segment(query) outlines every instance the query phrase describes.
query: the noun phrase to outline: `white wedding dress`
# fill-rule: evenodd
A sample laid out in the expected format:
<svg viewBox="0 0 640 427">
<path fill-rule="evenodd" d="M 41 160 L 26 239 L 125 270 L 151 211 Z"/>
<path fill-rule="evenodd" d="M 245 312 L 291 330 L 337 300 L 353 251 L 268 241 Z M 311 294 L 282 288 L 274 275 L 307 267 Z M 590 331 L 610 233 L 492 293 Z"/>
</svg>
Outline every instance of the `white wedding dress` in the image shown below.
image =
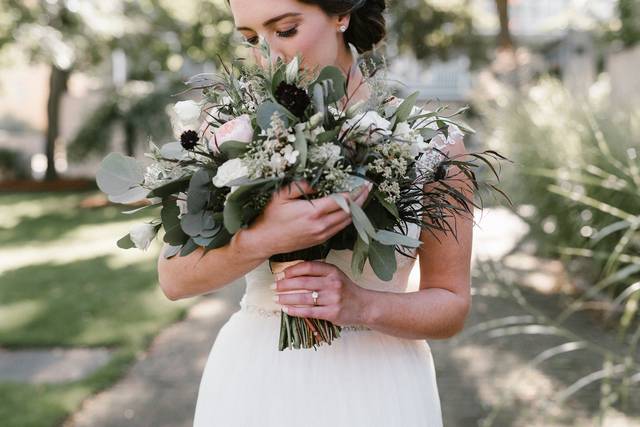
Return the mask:
<svg viewBox="0 0 640 427">
<path fill-rule="evenodd" d="M 343 326 L 340 336 L 329 345 L 324 343 L 315 349 L 287 349 L 279 352 L 280 305 L 271 299 L 275 292 L 270 287 L 274 280 L 267 261 L 246 275 L 246 291 L 240 303 L 241 309 L 234 313 L 221 329 L 211 349 L 200 384 L 193 427 L 442 427 L 442 417 L 432 354 L 427 341 L 399 338 L 357 325 Z M 354 280 L 359 286 L 380 291 L 408 292 L 409 274 L 416 260 L 397 253 L 398 269 L 392 280 L 387 283 L 378 279 L 367 262 L 362 276 Z M 334 264 L 351 277 L 351 250 L 330 251 L 326 262 Z M 418 226 L 411 228 L 409 234 L 418 238 Z"/>
</svg>

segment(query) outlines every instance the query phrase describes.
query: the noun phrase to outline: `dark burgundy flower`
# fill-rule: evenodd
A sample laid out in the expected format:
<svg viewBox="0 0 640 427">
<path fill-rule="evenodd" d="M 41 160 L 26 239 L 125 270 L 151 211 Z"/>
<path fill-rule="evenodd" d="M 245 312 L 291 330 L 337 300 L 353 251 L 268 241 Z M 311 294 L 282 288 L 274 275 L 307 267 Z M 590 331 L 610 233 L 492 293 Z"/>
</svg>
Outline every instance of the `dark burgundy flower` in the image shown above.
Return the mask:
<svg viewBox="0 0 640 427">
<path fill-rule="evenodd" d="M 197 143 L 200 139 L 196 131 L 192 130 L 187 130 L 182 133 L 180 139 L 182 147 L 186 150 L 190 150 L 194 149 Z"/>
<path fill-rule="evenodd" d="M 277 101 L 297 117 L 304 120 L 304 113 L 311 101 L 306 91 L 296 86 L 283 81 L 278 86 L 274 94 Z"/>
</svg>

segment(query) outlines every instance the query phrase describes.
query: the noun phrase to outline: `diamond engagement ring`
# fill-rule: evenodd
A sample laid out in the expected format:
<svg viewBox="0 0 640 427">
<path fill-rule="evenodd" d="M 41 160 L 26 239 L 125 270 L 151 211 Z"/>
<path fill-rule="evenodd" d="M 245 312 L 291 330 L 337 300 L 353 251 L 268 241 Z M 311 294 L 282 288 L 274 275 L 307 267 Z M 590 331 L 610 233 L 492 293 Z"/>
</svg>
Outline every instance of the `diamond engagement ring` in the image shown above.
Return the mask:
<svg viewBox="0 0 640 427">
<path fill-rule="evenodd" d="M 312 293 L 313 303 L 315 307 L 317 304 L 318 293 L 317 291 L 313 291 Z"/>
</svg>

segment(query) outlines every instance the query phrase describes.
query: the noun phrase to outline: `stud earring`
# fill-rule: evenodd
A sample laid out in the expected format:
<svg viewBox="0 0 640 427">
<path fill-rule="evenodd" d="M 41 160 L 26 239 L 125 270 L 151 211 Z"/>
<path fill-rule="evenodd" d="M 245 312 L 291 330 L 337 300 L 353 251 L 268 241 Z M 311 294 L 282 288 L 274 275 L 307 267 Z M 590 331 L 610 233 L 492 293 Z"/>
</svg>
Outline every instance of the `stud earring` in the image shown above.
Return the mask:
<svg viewBox="0 0 640 427">
<path fill-rule="evenodd" d="M 344 25 L 342 25 L 339 27 L 339 31 L 343 33 L 346 31 L 347 27 Z"/>
</svg>

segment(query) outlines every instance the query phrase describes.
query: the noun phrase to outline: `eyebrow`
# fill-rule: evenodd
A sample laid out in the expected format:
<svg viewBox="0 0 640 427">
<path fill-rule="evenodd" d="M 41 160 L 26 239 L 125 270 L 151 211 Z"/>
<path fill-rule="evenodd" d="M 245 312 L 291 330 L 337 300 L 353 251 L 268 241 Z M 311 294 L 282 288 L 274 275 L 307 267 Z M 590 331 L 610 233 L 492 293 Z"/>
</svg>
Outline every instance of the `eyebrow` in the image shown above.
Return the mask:
<svg viewBox="0 0 640 427">
<path fill-rule="evenodd" d="M 269 19 L 262 24 L 265 27 L 269 26 L 278 21 L 287 17 L 303 15 L 300 13 L 288 12 L 290 13 L 285 13 Z M 236 27 L 237 30 L 245 30 L 254 31 L 250 28 L 246 27 Z"/>
</svg>

